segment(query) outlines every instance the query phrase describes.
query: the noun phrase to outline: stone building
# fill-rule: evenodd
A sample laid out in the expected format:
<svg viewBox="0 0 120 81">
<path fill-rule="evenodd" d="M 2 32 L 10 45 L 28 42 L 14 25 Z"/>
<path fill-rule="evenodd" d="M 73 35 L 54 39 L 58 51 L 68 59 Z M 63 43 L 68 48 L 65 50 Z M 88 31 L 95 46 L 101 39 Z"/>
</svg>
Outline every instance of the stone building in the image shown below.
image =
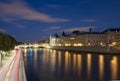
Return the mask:
<svg viewBox="0 0 120 81">
<path fill-rule="evenodd" d="M 50 45 L 53 46 L 109 46 L 120 45 L 120 28 L 115 28 L 117 29 L 113 28 L 110 28 L 112 29 L 108 29 L 102 32 L 90 32 L 92 31 L 88 32 L 84 32 L 74 31 L 70 34 L 65 36 L 61 36 L 59 37 L 55 35 L 51 35 L 50 38 Z"/>
</svg>

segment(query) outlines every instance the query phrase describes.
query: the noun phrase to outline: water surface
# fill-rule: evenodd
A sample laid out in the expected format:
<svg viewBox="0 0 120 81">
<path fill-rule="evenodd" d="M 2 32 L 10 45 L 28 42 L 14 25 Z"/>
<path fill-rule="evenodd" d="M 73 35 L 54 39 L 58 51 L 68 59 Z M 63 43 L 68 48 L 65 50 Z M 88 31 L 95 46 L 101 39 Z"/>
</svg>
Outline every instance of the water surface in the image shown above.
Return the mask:
<svg viewBox="0 0 120 81">
<path fill-rule="evenodd" d="M 42 49 L 36 49 L 28 50 L 24 49 L 23 51 L 24 57 L 25 67 L 27 79 L 27 81 L 105 81 L 116 80 L 120 80 L 120 57 L 119 55 L 109 54 L 98 54 L 84 53 L 76 52 L 62 51 L 58 50 Z"/>
</svg>

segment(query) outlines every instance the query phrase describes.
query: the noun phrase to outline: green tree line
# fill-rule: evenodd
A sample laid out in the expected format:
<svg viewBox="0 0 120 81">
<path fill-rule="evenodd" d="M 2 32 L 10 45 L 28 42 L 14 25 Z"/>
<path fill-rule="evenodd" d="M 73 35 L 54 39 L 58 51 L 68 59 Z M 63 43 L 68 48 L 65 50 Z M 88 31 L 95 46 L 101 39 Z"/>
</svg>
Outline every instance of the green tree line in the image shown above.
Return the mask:
<svg viewBox="0 0 120 81">
<path fill-rule="evenodd" d="M 15 38 L 11 36 L 6 34 L 0 33 L 0 50 L 3 51 L 8 51 L 14 48 L 14 47 L 17 43 L 16 39 Z"/>
</svg>

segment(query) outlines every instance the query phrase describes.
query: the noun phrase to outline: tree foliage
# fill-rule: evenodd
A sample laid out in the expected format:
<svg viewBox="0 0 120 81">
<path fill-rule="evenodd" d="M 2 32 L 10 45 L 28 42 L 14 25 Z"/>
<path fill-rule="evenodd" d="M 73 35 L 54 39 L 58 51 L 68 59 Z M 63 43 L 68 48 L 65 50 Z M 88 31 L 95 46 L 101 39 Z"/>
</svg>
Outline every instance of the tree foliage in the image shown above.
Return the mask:
<svg viewBox="0 0 120 81">
<path fill-rule="evenodd" d="M 8 51 L 14 48 L 14 47 L 17 43 L 17 42 L 13 36 L 12 38 L 12 36 L 1 33 L 0 34 L 0 50 L 4 51 Z"/>
<path fill-rule="evenodd" d="M 63 30 L 62 35 L 63 36 L 67 36 L 67 35 Z"/>
</svg>

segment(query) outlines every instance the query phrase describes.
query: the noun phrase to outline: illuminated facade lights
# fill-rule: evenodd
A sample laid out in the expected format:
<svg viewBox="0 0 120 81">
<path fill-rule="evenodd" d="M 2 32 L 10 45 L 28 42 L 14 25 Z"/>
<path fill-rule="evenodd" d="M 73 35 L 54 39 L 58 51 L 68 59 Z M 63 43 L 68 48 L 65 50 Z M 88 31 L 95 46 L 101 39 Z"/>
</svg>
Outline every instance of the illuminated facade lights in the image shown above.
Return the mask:
<svg viewBox="0 0 120 81">
<path fill-rule="evenodd" d="M 53 46 L 113 46 L 120 45 L 120 32 L 117 31 L 120 31 L 120 28 L 117 29 L 108 29 L 102 32 L 87 32 L 81 33 L 77 32 L 77 34 L 73 33 L 69 34 L 71 35 L 65 36 L 56 37 L 54 36 L 50 36 L 50 45 Z"/>
</svg>

